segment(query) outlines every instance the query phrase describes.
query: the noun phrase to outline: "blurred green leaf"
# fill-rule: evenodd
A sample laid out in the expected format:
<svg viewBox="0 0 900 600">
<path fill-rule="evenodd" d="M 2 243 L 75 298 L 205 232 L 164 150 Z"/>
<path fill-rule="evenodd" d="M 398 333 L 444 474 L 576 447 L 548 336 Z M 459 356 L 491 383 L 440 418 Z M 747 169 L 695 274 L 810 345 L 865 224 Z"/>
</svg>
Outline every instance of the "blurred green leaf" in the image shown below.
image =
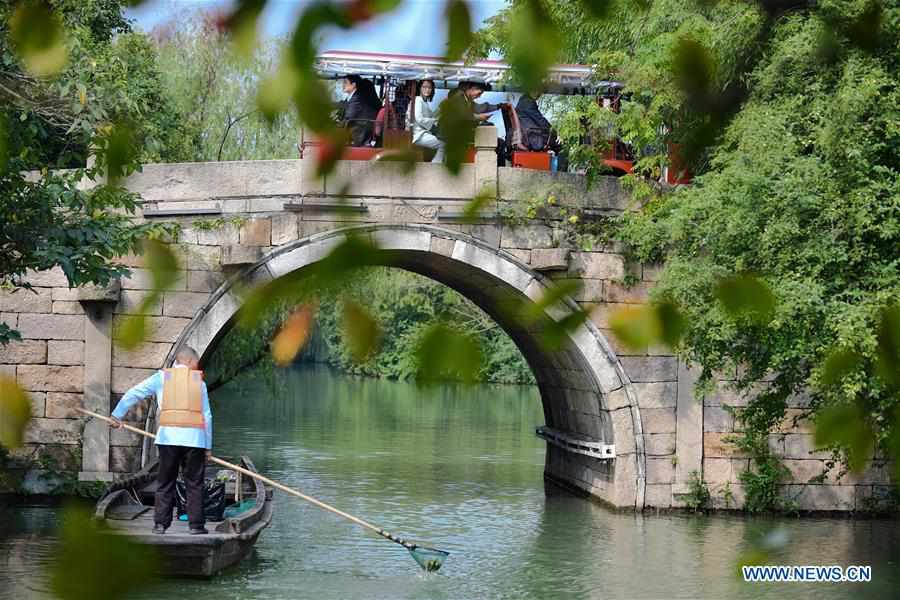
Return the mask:
<svg viewBox="0 0 900 600">
<path fill-rule="evenodd" d="M 147 333 L 146 328 L 146 317 L 142 314 L 136 315 L 126 315 L 117 323 L 113 338 L 119 346 L 126 350 L 136 349 L 146 338 Z"/>
<path fill-rule="evenodd" d="M 609 318 L 609 326 L 616 338 L 626 347 L 636 351 L 644 351 L 652 344 L 661 339 L 663 331 L 652 307 L 648 305 L 636 305 L 621 308 L 613 312 Z"/>
<path fill-rule="evenodd" d="M 24 437 L 24 433 L 31 416 L 31 402 L 26 392 L 18 385 L 14 379 L 0 374 L 0 445 L 9 448 L 16 448 L 22 445 Z"/>
<path fill-rule="evenodd" d="M 627 347 L 634 350 L 643 351 L 653 344 L 663 344 L 671 348 L 677 347 L 686 329 L 686 320 L 677 306 L 673 302 L 663 301 L 646 305 L 628 306 L 613 312 L 610 317 L 610 327 L 618 340 Z"/>
<path fill-rule="evenodd" d="M 231 34 L 233 43 L 238 52 L 245 57 L 251 57 L 256 46 L 257 34 L 257 22 L 267 0 L 239 0 L 235 9 L 224 21 L 224 25 Z"/>
<path fill-rule="evenodd" d="M 106 169 L 106 174 L 110 183 L 114 184 L 120 179 L 130 174 L 135 168 L 140 151 L 140 144 L 134 127 L 127 123 L 119 122 L 102 129 L 98 136 L 99 156 Z"/>
<path fill-rule="evenodd" d="M 327 132 L 335 128 L 334 122 L 331 118 L 331 113 L 334 108 L 330 100 L 330 94 L 324 83 L 317 77 L 313 75 L 304 75 L 302 71 L 294 99 L 301 119 L 308 127 L 317 132 Z"/>
<path fill-rule="evenodd" d="M 364 22 L 379 14 L 390 11 L 400 5 L 401 0 L 352 0 L 345 5 L 347 17 L 351 24 L 356 24 Z"/>
<path fill-rule="evenodd" d="M 390 147 L 379 153 L 375 160 L 382 162 L 391 162 L 398 163 L 401 167 L 401 173 L 406 174 L 412 173 L 415 169 L 420 159 L 419 151 L 411 145 L 402 147 Z"/>
<path fill-rule="evenodd" d="M 662 301 L 653 304 L 661 329 L 661 333 L 660 338 L 661 342 L 671 348 L 678 346 L 687 328 L 687 321 L 682 312 L 675 303 L 668 301 Z"/>
<path fill-rule="evenodd" d="M 472 43 L 473 37 L 471 26 L 471 18 L 468 3 L 464 0 L 448 0 L 445 11 L 445 15 L 448 25 L 448 37 L 445 55 L 447 61 L 455 61 L 460 59 Z"/>
<path fill-rule="evenodd" d="M 323 177 L 329 175 L 343 155 L 344 150 L 349 140 L 349 131 L 345 129 L 333 129 L 327 133 L 319 134 L 319 145 L 316 149 L 316 171 L 317 177 Z"/>
<path fill-rule="evenodd" d="M 541 89 L 550 66 L 558 62 L 561 45 L 560 33 L 557 29 L 541 0 L 523 0 L 514 14 L 511 23 L 511 44 L 508 57 L 512 67 L 513 76 L 525 90 L 534 93 Z"/>
<path fill-rule="evenodd" d="M 895 388 L 900 388 L 900 306 L 893 306 L 882 309 L 877 338 L 878 343 L 877 350 L 877 371 L 880 377 L 886 384 Z"/>
<path fill-rule="evenodd" d="M 473 224 L 478 221 L 482 213 L 489 203 L 495 200 L 495 194 L 488 189 L 484 189 L 478 193 L 475 197 L 466 204 L 462 216 L 462 222 L 468 224 Z"/>
<path fill-rule="evenodd" d="M 291 364 L 307 342 L 313 330 L 315 313 L 317 308 L 314 303 L 306 303 L 297 307 L 291 315 L 287 318 L 274 338 L 271 345 L 272 357 L 277 366 L 286 366 Z"/>
<path fill-rule="evenodd" d="M 319 0 L 309 5 L 300 16 L 289 43 L 290 57 L 294 65 L 301 73 L 313 76 L 311 68 L 316 56 L 315 36 L 319 29 L 330 24 L 345 30 L 352 25 L 348 11 L 349 4 L 342 7 L 330 2 Z"/>
<path fill-rule="evenodd" d="M 767 324 L 774 316 L 775 300 L 773 293 L 767 284 L 752 274 L 738 274 L 720 280 L 715 287 L 714 294 L 728 314 L 733 318 L 747 318 L 759 324 Z"/>
<path fill-rule="evenodd" d="M 862 3 L 864 7 L 855 18 L 835 22 L 828 20 L 828 24 L 839 29 L 849 40 L 854 45 L 867 51 L 874 51 L 882 44 L 884 13 L 883 3 L 878 0 L 867 0 Z"/>
<path fill-rule="evenodd" d="M 382 333 L 379 324 L 363 306 L 351 300 L 346 299 L 342 301 L 343 313 L 343 328 L 344 338 L 354 360 L 361 363 L 369 359 L 379 347 Z"/>
<path fill-rule="evenodd" d="M 674 48 L 672 66 L 675 79 L 681 89 L 688 97 L 705 103 L 710 96 L 715 78 L 715 63 L 711 53 L 703 44 L 689 37 L 682 37 Z"/>
<path fill-rule="evenodd" d="M 609 17 L 612 4 L 612 0 L 580 0 L 580 3 L 587 15 L 592 18 L 598 20 L 603 20 Z"/>
<path fill-rule="evenodd" d="M 521 302 L 518 318 L 523 324 L 528 325 L 535 322 L 544 317 L 544 311 L 560 303 L 566 298 L 577 294 L 582 289 L 582 281 L 575 279 L 567 279 L 552 283 L 552 284 L 546 287 L 540 298 L 532 302 Z M 558 308 L 567 310 L 569 309 L 561 304 Z"/>
<path fill-rule="evenodd" d="M 545 349 L 552 351 L 561 349 L 574 331 L 588 319 L 589 313 L 583 309 L 579 309 L 571 312 L 559 320 L 550 320 L 546 322 L 539 335 L 539 340 Z"/>
<path fill-rule="evenodd" d="M 300 272 L 289 274 L 243 292 L 243 304 L 238 314 L 238 326 L 248 329 L 256 325 L 268 306 L 282 300 L 294 300 L 299 297 L 313 292 L 326 291 L 347 281 L 361 268 L 384 260 L 376 255 L 378 248 L 371 243 L 367 237 L 348 236 L 323 259 Z"/>
<path fill-rule="evenodd" d="M 779 552 L 787 547 L 790 541 L 790 535 L 787 529 L 782 526 L 778 526 L 770 530 L 760 539 L 751 543 L 750 548 L 740 554 L 736 562 L 736 571 L 737 577 L 743 580 L 742 566 L 756 566 L 769 564 L 773 557 L 773 553 Z"/>
<path fill-rule="evenodd" d="M 143 243 L 143 258 L 145 265 L 151 272 L 153 291 L 160 292 L 168 289 L 174 285 L 178 277 L 179 266 L 178 261 L 170 245 L 151 239 L 146 239 Z"/>
<path fill-rule="evenodd" d="M 289 109 L 299 82 L 299 77 L 296 71 L 288 61 L 281 65 L 276 73 L 261 80 L 257 88 L 256 105 L 269 124 L 273 124 L 278 116 Z"/>
<path fill-rule="evenodd" d="M 859 353 L 848 350 L 838 350 L 833 352 L 826 358 L 822 372 L 822 384 L 829 387 L 838 385 L 847 377 L 855 372 L 863 363 L 863 358 Z"/>
<path fill-rule="evenodd" d="M 0 113 L 0 173 L 5 169 L 8 159 L 9 137 L 9 131 L 6 114 Z"/>
<path fill-rule="evenodd" d="M 371 265 L 377 260 L 378 248 L 366 237 L 350 235 L 321 261 L 312 267 L 311 273 L 315 278 L 317 285 L 324 289 L 331 287 L 345 281 L 360 268 Z"/>
<path fill-rule="evenodd" d="M 888 449 L 893 465 L 894 477 L 895 485 L 900 487 L 900 406 L 896 406 L 893 411 L 890 428 L 888 436 Z"/>
<path fill-rule="evenodd" d="M 743 567 L 748 566 L 761 566 L 770 563 L 770 552 L 758 548 L 754 548 L 740 554 L 737 559 L 735 565 L 735 575 L 743 582 Z"/>
<path fill-rule="evenodd" d="M 874 433 L 871 426 L 868 422 L 862 409 L 856 402 L 827 407 L 816 417 L 815 430 L 815 442 L 817 447 L 830 446 L 841 446 L 847 449 L 848 468 L 855 473 L 862 471 L 872 452 L 874 437 Z"/>
<path fill-rule="evenodd" d="M 440 130 L 445 142 L 445 152 L 444 163 L 446 168 L 453 174 L 458 174 L 468 152 L 474 141 L 474 133 L 476 125 L 471 111 L 461 92 L 442 102 L 438 117 Z"/>
<path fill-rule="evenodd" d="M 832 27 L 825 26 L 821 30 L 818 36 L 816 51 L 817 60 L 824 65 L 830 65 L 836 63 L 840 56 L 841 52 L 841 45 Z"/>
<path fill-rule="evenodd" d="M 51 563 L 50 584 L 53 593 L 62 600 L 113 600 L 130 597 L 153 583 L 158 567 L 157 555 L 149 548 L 132 543 L 126 536 L 101 533 L 89 510 L 70 505 L 63 512 L 54 559 Z"/>
<path fill-rule="evenodd" d="M 417 354 L 418 360 L 417 381 L 426 384 L 450 380 L 461 380 L 467 383 L 476 383 L 482 363 L 482 351 L 476 340 L 443 324 L 434 324 L 427 329 L 419 342 Z"/>
<path fill-rule="evenodd" d="M 293 299 L 299 296 L 305 288 L 310 287 L 303 274 L 299 273 L 293 273 L 276 279 L 250 289 L 239 292 L 243 299 L 243 303 L 238 313 L 237 323 L 240 328 L 249 329 L 256 325 L 268 306 L 278 302 Z"/>
<path fill-rule="evenodd" d="M 118 324 L 114 333 L 114 338 L 117 344 L 124 349 L 131 350 L 139 346 L 145 339 L 147 334 L 145 314 L 150 313 L 152 308 L 159 303 L 164 292 L 174 285 L 179 275 L 180 266 L 171 246 L 154 239 L 147 238 L 142 241 L 141 245 L 144 264 L 150 272 L 152 289 L 145 294 L 136 310 L 136 314 L 127 316 Z"/>
<path fill-rule="evenodd" d="M 68 59 L 68 52 L 62 21 L 47 2 L 40 0 L 25 0 L 19 4 L 9 21 L 10 39 L 28 71 L 38 77 L 47 77 L 57 74 L 66 66 Z"/>
</svg>

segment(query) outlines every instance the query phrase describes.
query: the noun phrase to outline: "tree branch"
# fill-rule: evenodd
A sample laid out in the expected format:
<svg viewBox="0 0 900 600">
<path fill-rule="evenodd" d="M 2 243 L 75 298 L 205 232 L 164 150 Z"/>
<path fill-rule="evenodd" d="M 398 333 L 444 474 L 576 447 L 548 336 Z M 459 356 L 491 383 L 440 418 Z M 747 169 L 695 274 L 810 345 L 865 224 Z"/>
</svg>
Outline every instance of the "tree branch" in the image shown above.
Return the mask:
<svg viewBox="0 0 900 600">
<path fill-rule="evenodd" d="M 217 156 L 217 161 L 222 161 L 222 154 L 226 140 L 233 125 L 237 123 L 241 120 L 249 116 L 255 112 L 257 112 L 254 110 L 243 114 L 238 117 L 232 120 L 229 113 L 228 119 L 228 123 L 222 137 Z"/>
</svg>

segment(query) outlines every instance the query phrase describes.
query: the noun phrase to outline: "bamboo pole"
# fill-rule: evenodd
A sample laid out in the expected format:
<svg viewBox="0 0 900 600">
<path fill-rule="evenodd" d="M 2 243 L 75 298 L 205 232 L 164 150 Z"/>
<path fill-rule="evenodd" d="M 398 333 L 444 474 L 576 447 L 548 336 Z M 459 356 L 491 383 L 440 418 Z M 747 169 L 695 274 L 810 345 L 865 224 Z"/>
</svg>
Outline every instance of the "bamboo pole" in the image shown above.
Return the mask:
<svg viewBox="0 0 900 600">
<path fill-rule="evenodd" d="M 392 534 L 364 520 L 349 514 L 315 498 L 282 484 L 262 475 L 213 456 L 209 460 L 224 467 L 231 469 L 239 473 L 261 481 L 277 489 L 306 501 L 322 509 L 333 513 L 370 530 L 391 541 L 401 545 L 411 552 L 415 551 L 419 546 Z M 114 426 L 117 422 L 111 418 L 77 406 L 76 410 L 90 416 L 108 422 Z M 152 439 L 156 439 L 155 435 L 139 428 L 124 423 L 118 422 L 121 427 Z"/>
</svg>

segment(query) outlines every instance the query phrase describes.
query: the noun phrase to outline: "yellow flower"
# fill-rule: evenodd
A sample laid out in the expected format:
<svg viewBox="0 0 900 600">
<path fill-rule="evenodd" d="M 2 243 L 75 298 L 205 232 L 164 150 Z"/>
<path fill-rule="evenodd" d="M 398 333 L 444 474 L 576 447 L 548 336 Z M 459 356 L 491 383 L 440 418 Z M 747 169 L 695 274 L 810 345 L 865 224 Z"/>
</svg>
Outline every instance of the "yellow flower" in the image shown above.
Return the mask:
<svg viewBox="0 0 900 600">
<path fill-rule="evenodd" d="M 576 215 L 571 215 L 568 220 L 571 224 L 576 224 L 578 221 L 578 216 Z"/>
</svg>

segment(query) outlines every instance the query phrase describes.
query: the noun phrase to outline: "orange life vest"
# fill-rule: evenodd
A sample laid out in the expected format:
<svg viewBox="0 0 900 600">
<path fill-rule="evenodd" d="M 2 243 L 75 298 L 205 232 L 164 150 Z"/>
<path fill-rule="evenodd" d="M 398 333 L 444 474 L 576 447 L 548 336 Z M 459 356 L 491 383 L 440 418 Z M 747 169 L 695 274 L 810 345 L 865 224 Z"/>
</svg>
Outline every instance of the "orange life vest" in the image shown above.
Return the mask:
<svg viewBox="0 0 900 600">
<path fill-rule="evenodd" d="M 183 368 L 169 368 L 163 370 L 163 387 L 162 404 L 159 422 L 160 426 L 172 426 L 196 428 L 205 428 L 205 422 L 202 410 L 202 396 L 201 392 L 202 378 L 202 372 Z"/>
</svg>

